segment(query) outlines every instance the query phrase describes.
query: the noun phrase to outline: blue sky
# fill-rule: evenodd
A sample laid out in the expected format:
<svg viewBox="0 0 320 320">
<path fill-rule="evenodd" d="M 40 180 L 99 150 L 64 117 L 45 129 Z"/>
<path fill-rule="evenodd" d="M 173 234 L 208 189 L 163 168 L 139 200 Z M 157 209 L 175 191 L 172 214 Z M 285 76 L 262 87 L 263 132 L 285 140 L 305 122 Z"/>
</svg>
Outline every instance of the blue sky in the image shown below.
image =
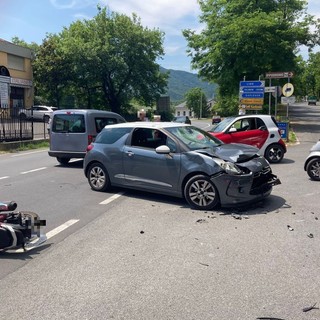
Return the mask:
<svg viewBox="0 0 320 320">
<path fill-rule="evenodd" d="M 41 44 L 47 33 L 58 33 L 62 31 L 63 27 L 68 27 L 74 21 L 78 19 L 89 19 L 97 14 L 97 4 L 106 5 L 113 11 L 126 14 L 130 16 L 134 12 L 141 18 L 142 24 L 150 28 L 158 28 L 165 33 L 165 39 L 164 43 L 165 53 L 164 59 L 158 63 L 166 69 L 182 70 L 192 72 L 189 59 L 186 53 L 187 43 L 182 35 L 181 30 L 189 28 L 193 30 L 200 30 L 198 18 L 200 11 L 196 0 L 182 0 L 178 1 L 170 0 L 72 0 L 0 0 L 1 7 L 0 14 L 1 27 L 0 38 L 9 41 L 15 36 L 26 41 L 28 43 L 34 42 Z M 308 12 L 313 15 L 320 18 L 320 0 L 309 0 Z M 306 51 L 302 49 L 302 55 L 306 58 Z"/>
</svg>

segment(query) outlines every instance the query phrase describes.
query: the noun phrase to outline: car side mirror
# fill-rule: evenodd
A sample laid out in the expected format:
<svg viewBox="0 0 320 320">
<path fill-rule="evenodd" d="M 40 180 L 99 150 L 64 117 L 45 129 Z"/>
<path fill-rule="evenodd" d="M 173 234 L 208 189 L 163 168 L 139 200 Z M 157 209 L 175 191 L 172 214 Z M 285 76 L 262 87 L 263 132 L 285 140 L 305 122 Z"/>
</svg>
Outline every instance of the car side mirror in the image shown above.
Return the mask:
<svg viewBox="0 0 320 320">
<path fill-rule="evenodd" d="M 169 154 L 171 152 L 169 147 L 166 145 L 162 145 L 160 146 L 155 149 L 156 153 L 161 154 Z"/>
<path fill-rule="evenodd" d="M 231 127 L 228 132 L 231 133 L 237 132 L 237 129 L 233 127 Z"/>
</svg>

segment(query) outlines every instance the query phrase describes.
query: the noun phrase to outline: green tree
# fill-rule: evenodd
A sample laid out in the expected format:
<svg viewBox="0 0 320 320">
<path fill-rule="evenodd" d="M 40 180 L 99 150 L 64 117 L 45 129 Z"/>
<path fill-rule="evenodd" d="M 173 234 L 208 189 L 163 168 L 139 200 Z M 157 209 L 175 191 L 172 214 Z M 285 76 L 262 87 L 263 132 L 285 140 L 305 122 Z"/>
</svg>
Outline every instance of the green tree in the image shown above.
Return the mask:
<svg viewBox="0 0 320 320">
<path fill-rule="evenodd" d="M 304 44 L 311 48 L 320 41 L 316 33 L 311 33 L 309 27 L 313 25 L 318 27 L 316 20 L 306 13 L 307 2 L 302 0 L 199 0 L 201 11 L 200 21 L 204 27 L 200 33 L 190 30 L 184 30 L 183 33 L 189 44 L 188 54 L 192 59 L 192 67 L 199 70 L 199 75 L 208 81 L 215 81 L 219 86 L 219 98 L 237 97 L 239 89 L 239 80 L 253 80 L 270 71 L 294 71 L 296 67 L 296 57 L 299 45 Z M 234 110 L 238 107 L 234 104 Z"/>
<path fill-rule="evenodd" d="M 69 70 L 70 61 L 68 61 L 61 48 L 61 40 L 59 36 L 50 34 L 46 36 L 43 42 L 38 48 L 35 59 L 33 63 L 34 78 L 36 90 L 36 94 L 47 100 L 56 107 L 60 107 L 62 97 L 67 93 L 68 85 L 72 77 Z"/>
<path fill-rule="evenodd" d="M 187 108 L 193 112 L 199 118 L 205 117 L 208 115 L 207 104 L 207 99 L 205 95 L 205 94 L 201 88 L 192 88 L 187 92 L 185 96 L 186 100 L 186 104 Z"/>
<path fill-rule="evenodd" d="M 102 94 L 109 109 L 115 112 L 120 113 L 126 110 L 133 99 L 150 107 L 165 91 L 167 83 L 167 75 L 160 72 L 160 67 L 155 61 L 163 55 L 163 33 L 158 30 L 151 30 L 142 26 L 140 20 L 134 15 L 130 18 L 121 14 L 107 12 L 107 9 L 98 7 L 98 13 L 92 20 L 77 21 L 71 24 L 69 28 L 65 28 L 61 34 L 64 55 L 70 63 L 68 67 L 73 77 L 73 86 L 77 92 L 81 92 L 87 96 L 87 104 L 91 106 L 91 98 L 98 93 Z"/>
</svg>

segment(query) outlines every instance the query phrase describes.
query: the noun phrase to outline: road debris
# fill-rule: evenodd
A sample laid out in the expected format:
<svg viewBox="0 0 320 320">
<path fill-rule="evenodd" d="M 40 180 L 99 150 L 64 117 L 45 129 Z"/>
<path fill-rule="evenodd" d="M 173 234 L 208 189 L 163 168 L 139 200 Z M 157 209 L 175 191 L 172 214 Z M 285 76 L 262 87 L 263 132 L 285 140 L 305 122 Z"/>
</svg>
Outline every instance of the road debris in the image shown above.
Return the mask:
<svg viewBox="0 0 320 320">
<path fill-rule="evenodd" d="M 307 235 L 309 238 L 314 238 L 314 235 L 311 233 Z"/>
<path fill-rule="evenodd" d="M 289 225 L 287 225 L 287 227 L 289 231 L 293 231 L 295 229 L 293 228 Z"/>
<path fill-rule="evenodd" d="M 307 312 L 313 310 L 314 309 L 318 309 L 320 308 L 316 307 L 315 308 L 316 304 L 315 302 L 312 306 L 303 308 L 303 310 L 302 308 L 303 312 Z"/>
</svg>

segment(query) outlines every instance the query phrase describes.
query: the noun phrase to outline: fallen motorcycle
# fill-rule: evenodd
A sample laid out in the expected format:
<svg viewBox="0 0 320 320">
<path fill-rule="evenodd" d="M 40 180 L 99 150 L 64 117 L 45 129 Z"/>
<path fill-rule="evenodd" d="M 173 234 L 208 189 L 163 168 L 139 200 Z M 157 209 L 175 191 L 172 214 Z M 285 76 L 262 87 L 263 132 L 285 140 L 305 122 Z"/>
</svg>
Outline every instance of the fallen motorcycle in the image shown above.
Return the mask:
<svg viewBox="0 0 320 320">
<path fill-rule="evenodd" d="M 41 220 L 37 213 L 26 211 L 15 211 L 17 207 L 17 203 L 14 200 L 9 202 L 0 202 L 0 251 L 15 250 L 28 251 L 37 247 L 46 241 L 47 239 L 46 235 L 41 232 L 41 227 L 46 225 L 46 220 Z"/>
<path fill-rule="evenodd" d="M 313 145 L 308 156 L 305 161 L 304 168 L 304 169 L 312 180 L 320 181 L 320 140 L 315 144 Z"/>
</svg>

